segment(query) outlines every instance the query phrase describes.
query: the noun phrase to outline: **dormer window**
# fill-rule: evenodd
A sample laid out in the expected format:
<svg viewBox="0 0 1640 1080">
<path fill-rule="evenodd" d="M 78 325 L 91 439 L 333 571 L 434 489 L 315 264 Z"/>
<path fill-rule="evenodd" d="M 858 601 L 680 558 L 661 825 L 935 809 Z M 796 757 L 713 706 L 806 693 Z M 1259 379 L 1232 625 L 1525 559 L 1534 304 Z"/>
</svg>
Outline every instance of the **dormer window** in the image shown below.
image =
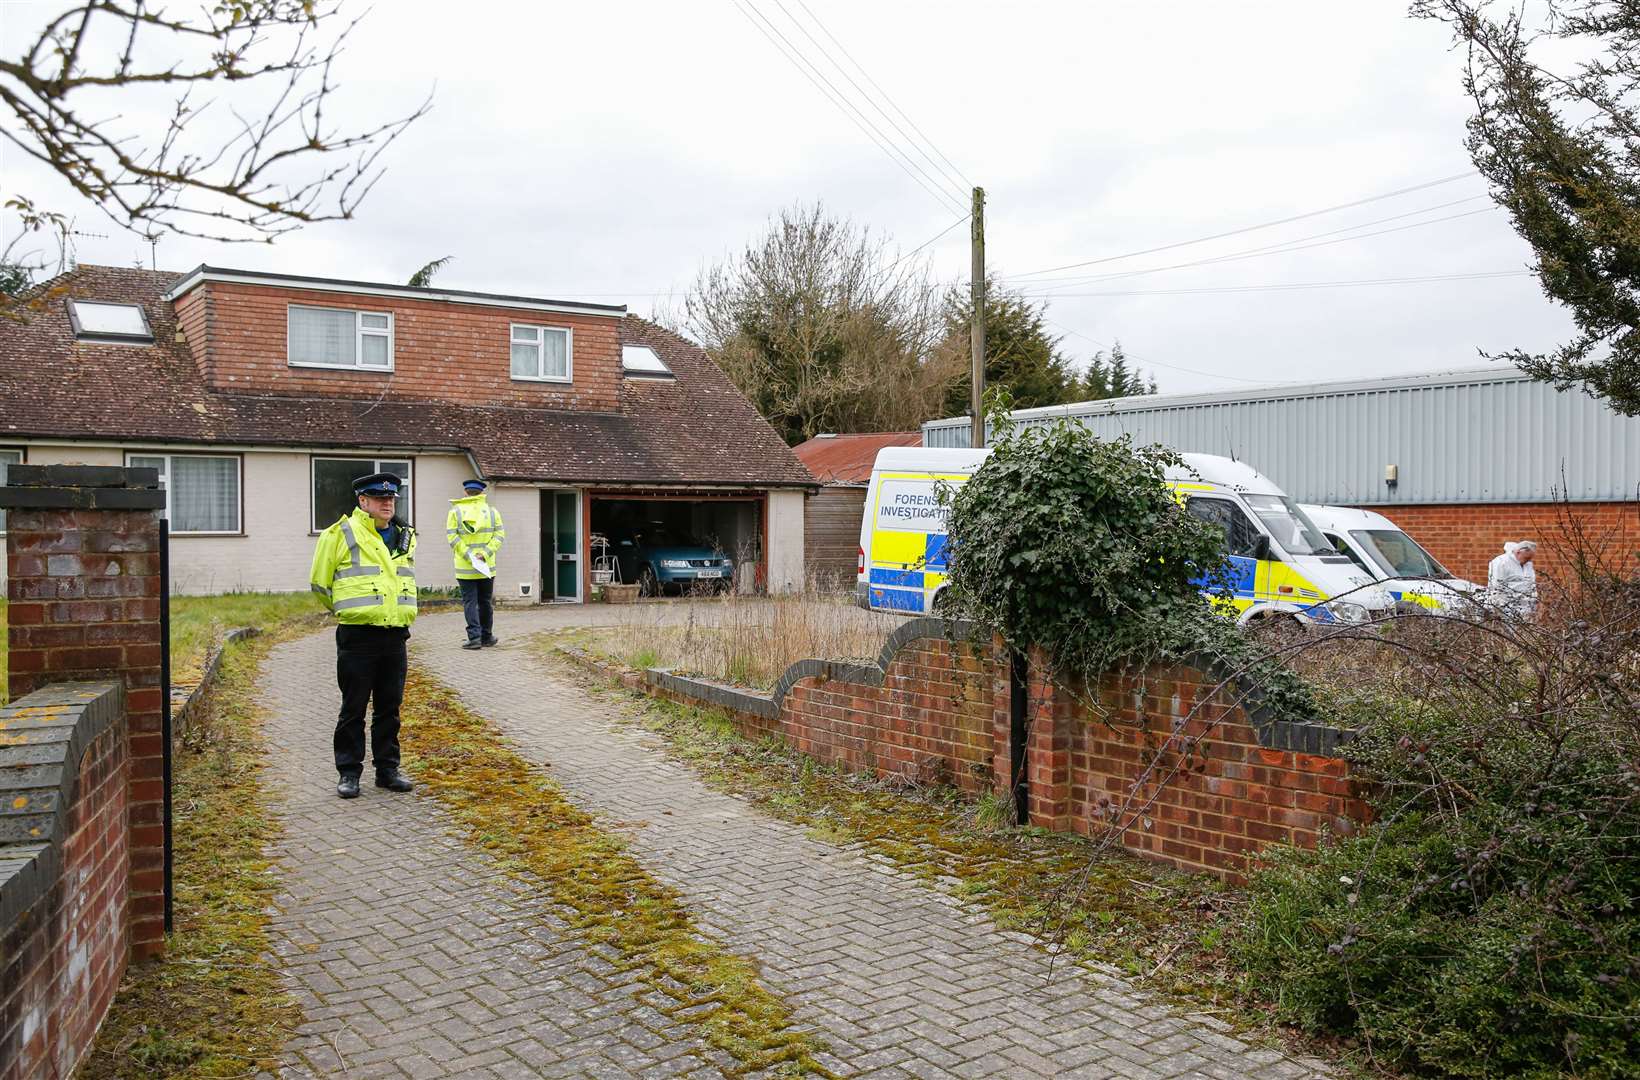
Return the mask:
<svg viewBox="0 0 1640 1080">
<path fill-rule="evenodd" d="M 75 338 L 81 341 L 138 344 L 153 344 L 154 338 L 143 308 L 138 304 L 98 302 L 69 299 L 67 306 Z"/>
<path fill-rule="evenodd" d="M 652 347 L 640 345 L 622 345 L 622 365 L 624 373 L 631 376 L 657 378 L 674 378 L 673 374 Z"/>
</svg>

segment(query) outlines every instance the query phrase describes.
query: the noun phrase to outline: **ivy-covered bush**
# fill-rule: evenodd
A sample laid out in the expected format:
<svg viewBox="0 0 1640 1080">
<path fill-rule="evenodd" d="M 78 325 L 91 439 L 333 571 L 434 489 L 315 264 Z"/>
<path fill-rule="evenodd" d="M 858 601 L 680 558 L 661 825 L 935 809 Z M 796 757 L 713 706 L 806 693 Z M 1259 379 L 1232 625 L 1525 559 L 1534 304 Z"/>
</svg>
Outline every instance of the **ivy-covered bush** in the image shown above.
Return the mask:
<svg viewBox="0 0 1640 1080">
<path fill-rule="evenodd" d="M 1041 646 L 1059 674 L 1092 681 L 1118 666 L 1208 656 L 1260 685 L 1267 705 L 1306 715 L 1309 701 L 1300 682 L 1243 637 L 1225 610 L 1215 611 L 1201 587 L 1204 580 L 1225 605 L 1223 534 L 1188 513 L 1166 481 L 1166 470 L 1185 465 L 1179 454 L 1158 446 L 1135 447 L 1128 438 L 1104 441 L 1079 424 L 1066 423 L 1016 428 L 1003 423 L 990 456 L 964 485 L 943 492 L 949 502 L 946 613 L 976 622 L 1018 651 Z"/>
</svg>

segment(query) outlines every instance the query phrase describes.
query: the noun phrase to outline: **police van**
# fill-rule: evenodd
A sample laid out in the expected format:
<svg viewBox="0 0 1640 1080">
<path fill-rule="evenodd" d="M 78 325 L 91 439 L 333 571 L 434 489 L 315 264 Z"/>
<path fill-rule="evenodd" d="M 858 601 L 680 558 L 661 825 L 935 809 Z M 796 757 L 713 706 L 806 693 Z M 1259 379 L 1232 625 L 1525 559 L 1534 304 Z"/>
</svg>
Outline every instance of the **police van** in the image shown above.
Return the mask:
<svg viewBox="0 0 1640 1080">
<path fill-rule="evenodd" d="M 1224 531 L 1232 603 L 1240 622 L 1279 614 L 1314 623 L 1364 622 L 1391 612 L 1395 601 L 1348 557 L 1334 550 L 1294 502 L 1271 481 L 1248 465 L 1214 455 L 1184 454 L 1185 466 L 1169 468 L 1166 479 L 1190 513 Z M 946 581 L 947 508 L 940 505 L 938 483 L 961 485 L 983 462 L 990 451 L 889 446 L 879 452 L 868 487 L 859 548 L 856 595 L 861 606 L 882 611 L 923 614 L 934 611 Z"/>
<path fill-rule="evenodd" d="M 1332 547 L 1351 558 L 1364 572 L 1369 573 L 1403 610 L 1422 610 L 1452 614 L 1471 613 L 1483 598 L 1481 586 L 1452 574 L 1418 543 L 1382 514 L 1357 508 L 1305 504 L 1300 508 L 1319 528 Z"/>
</svg>

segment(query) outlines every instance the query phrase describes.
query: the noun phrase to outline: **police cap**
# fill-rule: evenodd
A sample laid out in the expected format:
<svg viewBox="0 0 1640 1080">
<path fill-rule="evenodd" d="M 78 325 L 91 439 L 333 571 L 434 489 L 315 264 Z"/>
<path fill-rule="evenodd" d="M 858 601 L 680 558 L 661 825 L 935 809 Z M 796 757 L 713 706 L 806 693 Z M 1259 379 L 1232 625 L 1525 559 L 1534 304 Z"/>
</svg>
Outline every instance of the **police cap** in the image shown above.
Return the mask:
<svg viewBox="0 0 1640 1080">
<path fill-rule="evenodd" d="M 394 474 L 382 472 L 356 478 L 352 484 L 355 495 L 388 496 L 396 496 L 400 493 L 401 479 Z"/>
<path fill-rule="evenodd" d="M 481 491 L 488 487 L 487 481 L 476 477 L 465 480 L 462 486 L 466 489 L 472 491 Z"/>
</svg>

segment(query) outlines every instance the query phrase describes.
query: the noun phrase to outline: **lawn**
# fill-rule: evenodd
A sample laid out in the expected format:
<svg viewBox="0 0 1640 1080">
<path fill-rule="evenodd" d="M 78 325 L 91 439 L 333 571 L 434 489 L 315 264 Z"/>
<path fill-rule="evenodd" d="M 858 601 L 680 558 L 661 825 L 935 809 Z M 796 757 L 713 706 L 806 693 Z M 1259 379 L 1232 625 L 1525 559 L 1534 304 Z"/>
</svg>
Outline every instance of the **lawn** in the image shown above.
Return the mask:
<svg viewBox="0 0 1640 1080">
<path fill-rule="evenodd" d="M 227 630 L 241 626 L 272 627 L 308 615 L 317 616 L 322 609 L 311 593 L 238 593 L 206 597 L 172 597 L 170 605 L 173 682 L 196 681 L 212 646 Z M 7 601 L 0 599 L 0 703 L 6 700 L 7 643 L 6 624 Z"/>
</svg>

